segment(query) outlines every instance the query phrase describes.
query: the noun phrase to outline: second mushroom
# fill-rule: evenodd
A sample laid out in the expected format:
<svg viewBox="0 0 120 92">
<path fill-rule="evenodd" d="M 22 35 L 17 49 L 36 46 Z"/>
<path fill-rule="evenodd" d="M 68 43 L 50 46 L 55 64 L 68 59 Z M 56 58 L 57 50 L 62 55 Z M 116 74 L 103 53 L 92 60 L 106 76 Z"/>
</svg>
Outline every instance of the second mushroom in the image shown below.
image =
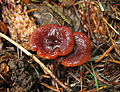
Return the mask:
<svg viewBox="0 0 120 92">
<path fill-rule="evenodd" d="M 90 40 L 85 34 L 78 32 L 74 32 L 73 36 L 74 34 L 74 45 L 75 43 L 73 51 L 71 53 L 64 57 L 61 63 L 63 65 L 67 67 L 72 67 L 79 66 L 86 62 L 90 59 L 91 55 L 91 45 Z"/>
</svg>

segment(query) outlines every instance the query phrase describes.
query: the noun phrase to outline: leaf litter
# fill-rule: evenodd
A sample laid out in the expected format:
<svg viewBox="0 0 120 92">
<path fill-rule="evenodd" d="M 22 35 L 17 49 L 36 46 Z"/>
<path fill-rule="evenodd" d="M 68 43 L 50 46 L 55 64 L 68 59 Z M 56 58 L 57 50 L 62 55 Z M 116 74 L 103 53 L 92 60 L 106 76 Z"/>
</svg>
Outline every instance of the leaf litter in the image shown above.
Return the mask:
<svg viewBox="0 0 120 92">
<path fill-rule="evenodd" d="M 119 24 L 120 10 L 119 1 L 109 0 L 109 2 L 106 0 L 97 1 L 97 0 L 90 1 L 84 0 L 47 0 L 43 1 L 39 0 L 3 0 L 5 1 L 0 0 L 0 5 L 1 3 L 0 10 L 1 10 L 0 15 L 0 26 L 1 24 L 0 30 L 1 34 L 0 43 L 0 91 L 3 92 L 50 92 L 57 91 L 62 92 L 71 91 L 75 92 L 92 91 L 112 92 L 114 91 L 119 92 L 120 90 L 120 42 L 119 44 L 120 38 L 119 34 L 120 32 L 120 22 Z M 80 66 L 72 68 L 67 68 L 63 66 L 55 60 L 46 60 L 39 57 L 33 52 L 29 50 L 28 42 L 30 36 L 35 29 L 40 26 L 47 24 L 56 24 L 68 26 L 74 32 L 81 32 L 87 35 L 91 40 L 91 53 L 92 57 L 88 62 Z M 2 36 L 2 32 L 4 34 L 29 51 L 39 59 L 39 60 L 46 66 L 42 67 L 31 58 L 33 57 L 25 54 L 19 47 L 15 46 L 9 41 Z M 45 69 L 49 69 L 46 71 Z"/>
</svg>

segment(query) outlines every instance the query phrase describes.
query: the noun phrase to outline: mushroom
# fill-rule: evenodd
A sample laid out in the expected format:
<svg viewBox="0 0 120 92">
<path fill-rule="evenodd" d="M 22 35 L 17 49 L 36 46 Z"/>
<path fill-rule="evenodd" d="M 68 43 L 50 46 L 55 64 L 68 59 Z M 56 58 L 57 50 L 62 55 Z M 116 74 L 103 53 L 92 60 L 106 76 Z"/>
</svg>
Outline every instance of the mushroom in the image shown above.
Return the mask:
<svg viewBox="0 0 120 92">
<path fill-rule="evenodd" d="M 85 34 L 78 32 L 74 32 L 74 48 L 72 52 L 66 56 L 65 55 L 65 59 L 64 57 L 61 63 L 63 65 L 67 67 L 73 67 L 81 65 L 89 60 L 91 56 L 91 45 L 90 40 Z"/>
<path fill-rule="evenodd" d="M 62 26 L 55 24 L 46 24 L 48 25 L 43 25 L 36 29 L 32 34 L 29 40 L 29 48 L 33 51 L 37 51 L 37 54 L 41 57 L 45 59 L 53 59 L 57 57 L 58 55 L 61 56 L 66 55 L 72 51 L 74 47 L 74 39 L 72 31 L 67 27 L 66 26 Z"/>
</svg>

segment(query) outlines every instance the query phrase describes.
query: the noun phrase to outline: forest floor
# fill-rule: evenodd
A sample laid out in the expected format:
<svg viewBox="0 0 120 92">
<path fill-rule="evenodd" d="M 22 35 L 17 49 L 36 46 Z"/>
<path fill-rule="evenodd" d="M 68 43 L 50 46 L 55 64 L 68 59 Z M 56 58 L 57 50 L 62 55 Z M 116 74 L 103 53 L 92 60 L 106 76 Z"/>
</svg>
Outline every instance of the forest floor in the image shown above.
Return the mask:
<svg viewBox="0 0 120 92">
<path fill-rule="evenodd" d="M 71 92 L 97 92 L 95 91 L 102 92 L 120 92 L 120 1 L 118 0 L 0 0 L 0 92 Z M 61 64 L 61 62 L 54 59 L 46 59 L 42 58 L 37 55 L 36 51 L 31 51 L 29 47 L 29 39 L 33 31 L 37 28 L 42 25 L 46 25 L 49 24 L 56 24 L 69 27 L 73 32 L 79 32 L 83 33 L 87 35 L 91 42 L 91 57 L 88 61 L 81 65 L 74 67 L 66 67 Z"/>
</svg>

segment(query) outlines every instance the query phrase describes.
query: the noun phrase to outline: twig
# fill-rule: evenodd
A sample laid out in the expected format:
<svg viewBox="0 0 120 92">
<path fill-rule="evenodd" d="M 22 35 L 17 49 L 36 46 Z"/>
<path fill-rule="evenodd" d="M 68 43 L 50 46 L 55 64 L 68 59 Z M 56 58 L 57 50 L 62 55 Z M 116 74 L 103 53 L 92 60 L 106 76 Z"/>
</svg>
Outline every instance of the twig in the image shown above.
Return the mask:
<svg viewBox="0 0 120 92">
<path fill-rule="evenodd" d="M 116 60 L 105 59 L 107 60 L 105 61 L 113 62 L 117 64 L 120 64 L 120 61 Z"/>
<path fill-rule="evenodd" d="M 49 73 L 49 74 L 52 78 L 56 80 L 57 83 L 63 87 L 66 91 L 70 92 L 73 90 L 63 84 L 50 70 L 35 56 L 28 51 L 17 43 L 13 40 L 7 36 L 0 32 L 0 36 L 5 39 L 12 43 L 13 44 L 26 54 L 31 57 L 32 57 L 34 61 L 38 63 L 42 69 Z"/>
</svg>

